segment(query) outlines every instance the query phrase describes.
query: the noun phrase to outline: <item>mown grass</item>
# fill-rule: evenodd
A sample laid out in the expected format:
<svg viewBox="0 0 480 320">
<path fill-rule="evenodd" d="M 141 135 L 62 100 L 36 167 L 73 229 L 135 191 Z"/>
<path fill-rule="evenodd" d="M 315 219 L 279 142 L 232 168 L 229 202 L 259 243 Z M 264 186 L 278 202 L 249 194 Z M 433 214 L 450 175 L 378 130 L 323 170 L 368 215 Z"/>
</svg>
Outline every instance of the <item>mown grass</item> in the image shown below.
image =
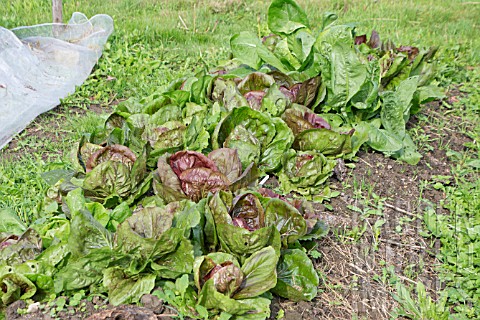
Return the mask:
<svg viewBox="0 0 480 320">
<path fill-rule="evenodd" d="M 69 166 L 68 151 L 83 132 L 89 131 L 102 122 L 102 116 L 88 110 L 90 104 L 106 105 L 110 102 L 134 97 L 141 98 L 163 90 L 172 80 L 216 65 L 220 59 L 228 59 L 230 36 L 242 30 L 248 30 L 261 34 L 267 33 L 266 14 L 269 1 L 219 0 L 215 1 L 171 0 L 167 1 L 145 0 L 114 0 L 110 1 L 90 0 L 64 0 L 64 21 L 75 11 L 84 12 L 88 17 L 101 12 L 111 15 L 115 22 L 115 30 L 98 65 L 89 79 L 72 95 L 63 101 L 63 106 L 42 116 L 26 131 L 17 136 L 13 147 L 0 151 L 0 207 L 12 207 L 24 221 L 29 221 L 42 214 L 38 209 L 46 187 L 41 176 L 42 172 L 56 168 Z M 456 159 L 455 174 L 460 177 L 457 184 L 448 188 L 450 208 L 458 214 L 466 229 L 472 223 L 468 217 L 473 216 L 478 220 L 479 209 L 469 207 L 472 202 L 478 206 L 478 200 L 468 198 L 478 190 L 478 167 L 469 165 L 479 157 L 479 99 L 478 87 L 480 71 L 477 66 L 480 61 L 480 6 L 479 2 L 421 0 L 415 1 L 327 0 L 323 1 L 299 0 L 312 21 L 320 21 L 325 11 L 335 12 L 342 23 L 354 21 L 360 34 L 377 30 L 383 39 L 389 38 L 399 45 L 440 46 L 438 57 L 438 82 L 447 87 L 465 84 L 462 88 L 468 96 L 453 105 L 452 112 L 477 125 L 467 132 L 475 143 L 462 154 L 452 154 L 452 159 Z M 51 21 L 51 1 L 33 0 L 11 0 L 1 7 L 0 26 L 8 28 Z M 450 299 L 458 308 L 480 298 L 473 290 L 467 291 L 465 301 Z M 449 255 L 442 253 L 441 259 L 445 260 L 444 279 L 448 280 L 447 275 L 459 271 L 449 268 Z M 446 283 L 450 288 L 465 287 L 464 282 L 455 279 Z M 457 235 L 441 237 L 446 244 L 457 243 Z M 445 246 L 451 252 L 456 248 Z M 469 308 L 462 313 L 468 316 Z M 478 268 L 473 270 L 479 274 Z"/>
</svg>

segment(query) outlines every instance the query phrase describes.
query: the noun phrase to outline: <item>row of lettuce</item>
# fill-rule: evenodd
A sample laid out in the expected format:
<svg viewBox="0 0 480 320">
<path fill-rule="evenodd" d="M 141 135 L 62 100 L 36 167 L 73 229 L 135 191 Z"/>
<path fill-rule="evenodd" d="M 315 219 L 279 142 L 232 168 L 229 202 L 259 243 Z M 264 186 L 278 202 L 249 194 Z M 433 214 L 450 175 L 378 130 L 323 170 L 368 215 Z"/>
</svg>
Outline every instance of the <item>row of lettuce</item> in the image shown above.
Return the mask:
<svg viewBox="0 0 480 320">
<path fill-rule="evenodd" d="M 51 186 L 41 206 L 44 215 L 27 228 L 11 211 L 1 210 L 0 239 L 0 297 L 4 305 L 19 299 L 43 299 L 53 294 L 69 294 L 82 289 L 94 294 L 107 294 L 111 304 L 132 303 L 159 287 L 155 293 L 177 308 L 182 315 L 197 318 L 221 315 L 249 319 L 268 318 L 271 293 L 296 301 L 314 299 L 320 279 L 305 249 L 326 233 L 326 228 L 307 199 L 316 200 L 331 196 L 327 182 L 340 158 L 352 160 L 363 145 L 412 164 L 421 158 L 405 127 L 410 115 L 418 111 L 421 104 L 443 95 L 431 82 L 434 70 L 432 59 L 436 49 L 423 50 L 413 47 L 397 47 L 390 42 L 381 43 L 377 33 L 373 32 L 368 42 L 366 36 L 356 36 L 354 26 L 337 24 L 335 15 L 328 13 L 313 31 L 303 10 L 293 1 L 274 0 L 268 11 L 268 25 L 272 34 L 262 38 L 246 31 L 233 36 L 231 42 L 233 58 L 215 69 L 175 81 L 167 91 L 139 100 L 129 100 L 117 106 L 102 128 L 86 133 L 72 152 L 72 170 L 54 170 L 43 176 Z M 258 181 L 267 175 L 278 177 L 279 186 L 275 191 L 258 187 Z M 303 199 L 295 199 L 287 194 L 302 195 Z"/>
</svg>

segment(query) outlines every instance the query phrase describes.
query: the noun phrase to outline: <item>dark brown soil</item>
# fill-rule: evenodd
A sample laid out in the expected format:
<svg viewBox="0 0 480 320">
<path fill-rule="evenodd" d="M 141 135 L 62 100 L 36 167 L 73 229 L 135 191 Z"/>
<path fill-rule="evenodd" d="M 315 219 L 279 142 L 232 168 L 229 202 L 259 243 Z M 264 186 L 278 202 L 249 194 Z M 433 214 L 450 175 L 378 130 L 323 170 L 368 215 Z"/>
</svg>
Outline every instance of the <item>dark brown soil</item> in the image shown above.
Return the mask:
<svg viewBox="0 0 480 320">
<path fill-rule="evenodd" d="M 416 128 L 424 140 L 420 145 L 423 158 L 416 167 L 388 158 L 381 154 L 373 152 L 360 152 L 354 169 L 348 169 L 345 180 L 341 181 L 332 178 L 331 187 L 342 192 L 339 197 L 331 199 L 331 211 L 321 206 L 320 214 L 330 227 L 329 235 L 319 241 L 317 250 L 323 255 L 314 261 L 321 279 L 318 296 L 311 302 L 293 302 L 275 298 L 272 305 L 272 320 L 276 317 L 281 308 L 284 313 L 284 319 L 389 319 L 396 303 L 391 294 L 397 280 L 409 286 L 415 281 L 422 281 L 433 296 L 440 285 L 434 269 L 436 262 L 434 254 L 440 245 L 420 235 L 423 229 L 422 214 L 425 208 L 431 207 L 443 214 L 440 203 L 444 198 L 443 192 L 432 187 L 432 182 L 440 176 L 450 176 L 450 163 L 445 150 L 461 151 L 470 140 L 458 130 L 460 119 L 451 115 L 444 115 L 444 110 L 439 103 L 431 103 L 409 123 L 410 127 Z M 170 313 L 162 314 L 165 310 L 159 307 L 159 302 L 144 300 L 144 307 L 126 306 L 117 307 L 105 306 L 101 299 L 85 302 L 82 309 L 70 309 L 56 315 L 64 319 L 169 319 Z M 24 302 L 18 301 L 7 308 L 7 319 L 51 319 L 48 309 L 40 309 L 27 315 L 21 315 L 26 307 Z M 379 233 L 375 234 L 375 221 L 384 220 Z M 34 123 L 27 128 L 28 134 L 37 134 Z M 36 120 L 49 123 L 48 115 Z M 9 148 L 14 149 L 16 141 L 12 141 Z M 364 214 L 369 208 L 371 215 Z M 355 229 L 364 231 L 355 233 Z"/>
</svg>

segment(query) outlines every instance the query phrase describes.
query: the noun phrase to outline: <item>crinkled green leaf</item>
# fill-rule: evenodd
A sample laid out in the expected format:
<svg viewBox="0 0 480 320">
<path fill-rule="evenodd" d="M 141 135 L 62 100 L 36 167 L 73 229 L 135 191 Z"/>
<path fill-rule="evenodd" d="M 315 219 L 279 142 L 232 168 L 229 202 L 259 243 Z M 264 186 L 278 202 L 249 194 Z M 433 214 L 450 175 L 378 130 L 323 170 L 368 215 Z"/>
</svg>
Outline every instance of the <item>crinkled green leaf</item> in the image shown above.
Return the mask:
<svg viewBox="0 0 480 320">
<path fill-rule="evenodd" d="M 275 135 L 272 140 L 265 148 L 262 155 L 261 160 L 259 164 L 259 168 L 265 172 L 269 172 L 278 170 L 281 166 L 281 159 L 286 150 L 287 150 L 291 147 L 294 140 L 294 136 L 291 130 L 283 120 L 279 118 L 272 118 L 272 121 L 275 126 Z"/>
<path fill-rule="evenodd" d="M 327 88 L 327 105 L 339 111 L 346 106 L 348 102 L 360 89 L 366 80 L 368 73 L 366 63 L 360 60 L 354 47 L 354 43 L 351 28 L 345 25 L 339 25 L 324 30 L 319 36 L 315 45 L 321 56 L 322 70 L 322 79 Z"/>
<path fill-rule="evenodd" d="M 336 162 L 326 158 L 323 154 L 312 151 L 303 152 L 290 149 L 284 154 L 282 162 L 283 163 L 283 167 L 278 176 L 281 190 L 286 193 L 293 191 L 297 192 L 303 195 L 312 195 L 320 193 L 323 189 L 323 185 L 328 178 L 333 172 Z"/>
<path fill-rule="evenodd" d="M 194 260 L 194 253 L 193 246 L 190 241 L 184 238 L 177 247 L 175 251 L 165 255 L 156 261 L 151 263 L 151 268 L 155 273 L 157 277 L 162 278 L 174 279 L 184 274 L 190 274 L 192 271 Z"/>
<path fill-rule="evenodd" d="M 237 149 L 243 168 L 246 168 L 252 161 L 257 162 L 261 161 L 261 155 L 272 141 L 276 133 L 275 128 L 275 124 L 270 117 L 262 113 L 246 107 L 241 107 L 233 110 L 218 124 L 212 138 L 212 145 L 214 149 L 224 147 L 228 147 L 233 149 Z"/>
<path fill-rule="evenodd" d="M 402 81 L 395 92 L 388 91 L 383 94 L 383 104 L 380 113 L 383 127 L 388 131 L 402 140 L 406 132 L 405 126 L 410 114 L 410 107 L 413 96 L 417 88 L 418 78 L 417 76 Z"/>
<path fill-rule="evenodd" d="M 216 224 L 216 230 L 222 250 L 232 254 L 239 258 L 244 258 L 269 245 L 274 247 L 278 251 L 280 247 L 280 235 L 273 226 L 264 227 L 254 231 L 249 231 L 243 228 L 227 224 Z"/>
<path fill-rule="evenodd" d="M 71 216 L 70 233 L 68 240 L 68 246 L 74 257 L 83 256 L 93 249 L 105 247 L 113 248 L 113 234 L 97 221 L 87 209 L 85 205 L 85 199 L 80 188 L 70 192 L 67 196 L 66 201 L 69 208 Z"/>
<path fill-rule="evenodd" d="M 103 273 L 103 284 L 108 290 L 109 302 L 116 306 L 122 304 L 138 302 L 144 294 L 148 294 L 154 289 L 156 276 L 153 274 L 142 274 L 135 277 L 128 277 L 121 268 L 116 267 L 107 269 Z"/>
<path fill-rule="evenodd" d="M 63 291 L 77 290 L 101 282 L 103 275 L 102 273 L 114 260 L 123 258 L 126 255 L 117 252 L 108 247 L 105 247 L 97 249 L 93 249 L 87 254 L 76 259 L 70 260 L 67 265 L 59 270 L 55 275 L 54 281 L 55 285 L 55 292 L 59 293 Z"/>
</svg>

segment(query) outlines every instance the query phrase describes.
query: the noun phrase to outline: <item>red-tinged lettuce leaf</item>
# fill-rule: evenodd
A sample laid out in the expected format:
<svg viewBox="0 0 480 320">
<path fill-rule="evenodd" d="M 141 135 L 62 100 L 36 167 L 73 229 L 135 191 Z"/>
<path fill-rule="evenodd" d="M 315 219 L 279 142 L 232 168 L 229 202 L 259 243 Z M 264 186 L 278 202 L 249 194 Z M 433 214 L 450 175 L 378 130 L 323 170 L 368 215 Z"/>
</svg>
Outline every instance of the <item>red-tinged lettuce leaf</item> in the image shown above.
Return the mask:
<svg viewBox="0 0 480 320">
<path fill-rule="evenodd" d="M 154 150 L 160 150 L 169 149 L 173 147 L 182 147 L 184 140 L 184 135 L 187 129 L 187 127 L 178 121 L 170 121 L 161 125 L 157 125 L 151 124 L 147 125 L 142 135 L 142 139 L 149 142 L 149 143 Z"/>
<path fill-rule="evenodd" d="M 95 201 L 102 202 L 109 207 L 117 205 L 120 200 L 125 199 L 134 194 L 136 195 L 129 201 L 132 201 L 141 196 L 138 192 L 146 175 L 146 168 L 147 150 L 145 146 L 138 157 L 130 150 L 127 147 L 114 145 L 116 146 L 109 146 L 99 150 L 90 157 L 87 163 L 87 172 L 82 187 L 85 191 L 85 196 Z"/>
<path fill-rule="evenodd" d="M 340 133 L 327 129 L 309 129 L 304 131 L 303 131 L 296 136 L 293 144 L 293 148 L 300 151 L 315 151 L 327 155 L 344 155 L 352 152 L 351 134 L 354 132 Z"/>
<path fill-rule="evenodd" d="M 121 304 L 134 303 L 138 302 L 143 295 L 148 294 L 152 291 L 155 285 L 156 275 L 154 274 L 145 274 L 137 275 L 134 277 L 129 277 L 120 267 L 115 267 L 104 270 L 103 275 L 103 285 L 107 288 L 109 301 L 112 305 L 116 306 Z"/>
<path fill-rule="evenodd" d="M 212 270 L 208 277 L 212 278 L 217 291 L 227 296 L 231 296 L 242 284 L 243 280 L 243 275 L 240 268 L 239 268 L 232 263 L 228 263 L 220 266 L 220 268 Z"/>
<path fill-rule="evenodd" d="M 307 80 L 301 83 L 295 84 L 289 87 L 280 86 L 280 91 L 288 97 L 291 102 L 302 105 L 306 107 L 311 106 L 316 99 L 321 82 L 321 77 L 319 76 Z"/>
<path fill-rule="evenodd" d="M 296 249 L 288 249 L 286 250 L 282 250 L 280 259 L 277 268 L 277 284 L 272 290 L 272 292 L 282 297 L 295 301 L 309 301 L 316 297 L 317 293 L 317 288 L 319 284 L 319 280 L 318 275 L 310 259 L 302 250 Z"/>
<path fill-rule="evenodd" d="M 215 163 L 210 159 L 206 156 L 198 152 L 192 151 L 181 151 L 172 155 L 169 159 L 169 163 L 174 173 L 178 176 L 180 176 L 182 172 L 188 169 L 199 168 L 207 168 L 213 171 L 219 171 Z"/>
<path fill-rule="evenodd" d="M 378 32 L 374 30 L 373 29 L 369 40 L 367 44 L 370 48 L 374 49 L 376 48 L 380 48 L 381 44 L 381 41 Z"/>
<path fill-rule="evenodd" d="M 255 163 L 253 161 L 233 183 L 229 186 L 229 191 L 236 191 L 247 187 L 252 185 L 257 180 L 260 175 L 260 173 Z"/>
<path fill-rule="evenodd" d="M 246 98 L 242 95 L 238 89 L 236 83 L 231 79 L 227 79 L 219 78 L 215 80 L 211 97 L 212 101 L 217 102 L 227 110 L 230 111 L 238 107 L 248 106 L 249 104 Z"/>
<path fill-rule="evenodd" d="M 307 233 L 307 224 L 305 219 L 296 208 L 286 202 L 279 199 L 271 198 L 265 206 L 265 224 L 268 226 L 274 226 L 279 232 L 283 246 L 286 247 L 290 244 L 293 243 Z"/>
<path fill-rule="evenodd" d="M 76 171 L 86 173 L 86 164 L 88 160 L 94 153 L 103 148 L 102 146 L 88 142 L 86 136 L 82 136 L 81 140 L 75 146 L 72 150 L 70 154 L 70 159 L 72 163 L 74 168 Z"/>
<path fill-rule="evenodd" d="M 246 314 L 250 315 L 258 313 L 269 314 L 269 310 L 270 300 L 265 298 L 237 300 L 231 298 L 217 291 L 214 284 L 214 280 L 210 279 L 205 284 L 199 294 L 198 301 L 198 305 L 202 306 L 208 310 L 220 310 L 232 315 L 236 315 L 240 316 Z M 259 299 L 261 300 L 261 306 L 260 310 L 257 310 L 259 304 L 253 302 Z M 264 319 L 267 317 L 263 317 L 260 319 Z"/>
<path fill-rule="evenodd" d="M 239 300 L 229 297 L 248 283 L 248 288 L 245 292 L 245 296 L 257 296 L 267 291 L 274 279 L 272 279 L 271 268 L 275 269 L 275 265 L 278 258 L 275 254 L 275 250 L 271 249 L 259 251 L 256 256 L 245 263 L 245 268 L 240 268 L 236 258 L 226 253 L 219 252 L 199 257 L 195 260 L 194 269 L 194 281 L 199 291 L 198 304 L 206 309 L 216 311 L 223 311 L 233 315 L 240 319 L 264 319 L 268 317 L 270 312 L 269 305 L 271 300 L 264 298 L 243 298 Z M 243 269 L 248 273 L 249 277 L 248 282 L 245 277 Z"/>
<path fill-rule="evenodd" d="M 257 230 L 265 226 L 265 217 L 263 208 L 261 203 L 259 199 L 254 195 L 250 193 L 245 194 L 241 195 L 234 198 L 232 203 L 232 207 L 229 213 L 232 218 L 232 222 L 234 226 L 242 227 L 250 231 Z"/>
<path fill-rule="evenodd" d="M 272 141 L 276 134 L 275 124 L 269 116 L 260 112 L 254 110 L 248 107 L 241 107 L 233 110 L 218 124 L 212 137 L 212 143 L 213 149 L 218 149 L 222 147 L 237 149 L 243 168 L 245 168 L 252 162 L 260 163 L 262 160 L 262 154 L 267 148 Z"/>
<path fill-rule="evenodd" d="M 0 233 L 0 261 L 9 265 L 15 265 L 20 264 L 26 261 L 35 259 L 42 251 L 42 240 L 39 234 L 33 229 L 28 228 L 23 234 L 19 235 L 4 233 Z"/>
<path fill-rule="evenodd" d="M 290 108 L 283 113 L 282 118 L 284 120 L 295 136 L 304 131 L 309 129 L 322 128 L 327 129 L 331 129 L 330 125 L 326 120 L 319 116 L 314 113 L 308 112 L 307 111 L 303 112 L 297 108 Z"/>
<path fill-rule="evenodd" d="M 239 157 L 237 149 L 221 148 L 208 153 L 208 158 L 214 162 L 217 167 L 218 171 L 222 173 L 232 182 L 237 180 L 242 174 L 242 164 Z"/>
<path fill-rule="evenodd" d="M 159 158 L 157 164 L 157 169 L 156 174 L 154 177 L 153 187 L 156 194 L 161 197 L 164 201 L 168 203 L 181 200 L 187 198 L 182 189 L 180 180 L 179 179 L 170 166 L 168 162 L 168 156 L 164 155 Z"/>
<path fill-rule="evenodd" d="M 208 168 L 197 167 L 192 169 L 188 169 L 182 172 L 179 177 L 183 191 L 187 197 L 196 202 L 207 196 L 209 192 L 215 193 L 221 190 L 228 190 L 230 182 L 224 174 L 220 172 L 212 170 Z"/>
<path fill-rule="evenodd" d="M 275 82 L 274 78 L 267 74 L 259 72 L 253 72 L 246 77 L 238 84 L 238 88 L 241 94 L 245 95 L 246 94 L 253 91 L 262 92 L 266 92 L 268 88 L 270 88 Z"/>
<path fill-rule="evenodd" d="M 157 260 L 170 253 L 175 251 L 179 243 L 184 237 L 184 230 L 172 226 L 174 215 L 179 208 L 178 203 L 172 203 L 163 208 L 152 207 L 145 208 L 134 214 L 118 226 L 116 236 L 117 244 L 124 253 L 133 252 L 141 258 L 141 263 L 146 263 Z"/>
<path fill-rule="evenodd" d="M 133 165 L 137 158 L 135 154 L 128 148 L 124 146 L 120 145 L 111 145 L 98 150 L 91 155 L 88 159 L 86 165 L 86 171 L 87 173 L 91 171 L 100 164 L 109 161 L 119 162 L 124 164 L 128 169 L 132 169 Z"/>
<path fill-rule="evenodd" d="M 267 92 L 261 91 L 250 91 L 246 93 L 245 92 L 244 96 L 248 103 L 248 104 L 252 109 L 257 110 L 261 110 L 263 98 L 265 97 L 266 93 Z"/>
<path fill-rule="evenodd" d="M 365 35 L 355 36 L 354 40 L 354 44 L 357 45 L 363 44 L 367 42 L 367 38 L 366 34 L 363 34 Z"/>
<path fill-rule="evenodd" d="M 210 273 L 216 268 L 222 265 L 227 265 L 231 264 L 235 266 L 240 270 L 240 265 L 237 260 L 233 255 L 227 253 L 221 252 L 214 252 L 204 256 L 200 256 L 196 258 L 194 263 L 193 270 L 194 279 L 195 285 L 199 291 L 201 290 L 206 281 L 210 279 L 212 274 Z"/>
</svg>

